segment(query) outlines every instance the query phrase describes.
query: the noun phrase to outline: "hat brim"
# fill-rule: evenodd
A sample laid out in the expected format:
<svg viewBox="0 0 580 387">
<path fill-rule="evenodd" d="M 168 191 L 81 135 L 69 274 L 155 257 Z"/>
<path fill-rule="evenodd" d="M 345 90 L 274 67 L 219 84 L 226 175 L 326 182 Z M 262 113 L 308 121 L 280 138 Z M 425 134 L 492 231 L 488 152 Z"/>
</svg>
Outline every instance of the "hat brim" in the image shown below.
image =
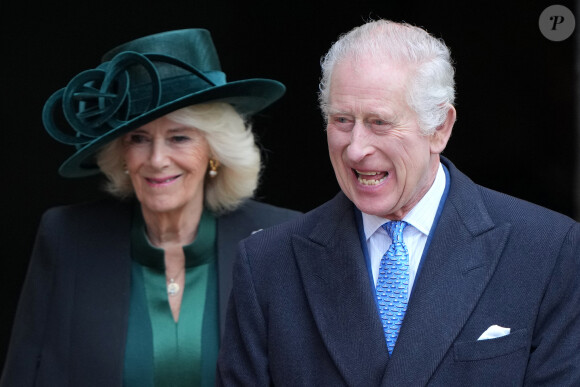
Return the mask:
<svg viewBox="0 0 580 387">
<path fill-rule="evenodd" d="M 237 112 L 246 117 L 254 114 L 264 109 L 280 98 L 285 93 L 285 86 L 278 81 L 267 79 L 249 79 L 228 83 L 188 95 L 159 106 L 133 119 L 126 122 L 80 148 L 59 167 L 59 174 L 64 177 L 82 177 L 96 174 L 100 171 L 94 160 L 95 153 L 103 146 L 122 135 L 127 133 L 169 113 L 189 106 L 207 102 L 225 102 L 231 104 Z"/>
</svg>

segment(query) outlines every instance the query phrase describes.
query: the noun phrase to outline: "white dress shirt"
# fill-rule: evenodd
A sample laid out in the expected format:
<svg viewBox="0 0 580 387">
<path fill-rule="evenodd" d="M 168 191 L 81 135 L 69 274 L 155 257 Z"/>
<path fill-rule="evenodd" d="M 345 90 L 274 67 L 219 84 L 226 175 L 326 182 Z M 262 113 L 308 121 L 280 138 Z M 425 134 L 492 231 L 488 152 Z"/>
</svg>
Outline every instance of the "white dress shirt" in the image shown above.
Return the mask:
<svg viewBox="0 0 580 387">
<path fill-rule="evenodd" d="M 419 265 L 427 239 L 434 221 L 435 216 L 446 185 L 446 177 L 441 164 L 439 166 L 436 177 L 432 186 L 424 196 L 403 219 L 408 225 L 403 232 L 403 239 L 409 251 L 409 290 L 408 294 L 410 295 Z M 363 225 L 375 286 L 377 282 L 380 264 L 381 259 L 391 244 L 391 239 L 387 233 L 381 226 L 389 220 L 378 216 L 362 213 Z"/>
</svg>

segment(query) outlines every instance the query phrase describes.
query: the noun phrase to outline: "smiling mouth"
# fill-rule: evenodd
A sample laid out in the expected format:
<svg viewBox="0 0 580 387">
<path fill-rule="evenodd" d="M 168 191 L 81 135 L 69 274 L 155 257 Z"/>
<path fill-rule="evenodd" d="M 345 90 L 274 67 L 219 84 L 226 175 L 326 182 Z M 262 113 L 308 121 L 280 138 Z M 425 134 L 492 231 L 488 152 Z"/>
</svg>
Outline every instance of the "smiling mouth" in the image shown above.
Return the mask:
<svg viewBox="0 0 580 387">
<path fill-rule="evenodd" d="M 166 184 L 171 182 L 175 180 L 180 177 L 180 175 L 176 175 L 171 177 L 159 179 L 151 178 L 146 178 L 147 181 L 152 184 Z"/>
<path fill-rule="evenodd" d="M 356 170 L 352 169 L 356 175 L 359 182 L 364 185 L 378 185 L 384 181 L 388 177 L 389 173 L 387 172 L 381 172 L 375 171 L 365 172 Z"/>
</svg>

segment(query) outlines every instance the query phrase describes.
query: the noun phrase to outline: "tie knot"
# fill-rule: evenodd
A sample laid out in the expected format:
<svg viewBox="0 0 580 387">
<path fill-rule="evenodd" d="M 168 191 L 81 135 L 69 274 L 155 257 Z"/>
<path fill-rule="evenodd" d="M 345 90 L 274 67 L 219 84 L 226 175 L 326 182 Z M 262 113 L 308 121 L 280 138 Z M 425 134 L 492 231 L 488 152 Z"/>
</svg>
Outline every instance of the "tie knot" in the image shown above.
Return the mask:
<svg viewBox="0 0 580 387">
<path fill-rule="evenodd" d="M 384 224 L 382 226 L 391 238 L 393 242 L 398 242 L 403 243 L 403 232 L 404 228 L 408 225 L 408 223 L 400 220 L 401 221 L 391 221 Z"/>
</svg>

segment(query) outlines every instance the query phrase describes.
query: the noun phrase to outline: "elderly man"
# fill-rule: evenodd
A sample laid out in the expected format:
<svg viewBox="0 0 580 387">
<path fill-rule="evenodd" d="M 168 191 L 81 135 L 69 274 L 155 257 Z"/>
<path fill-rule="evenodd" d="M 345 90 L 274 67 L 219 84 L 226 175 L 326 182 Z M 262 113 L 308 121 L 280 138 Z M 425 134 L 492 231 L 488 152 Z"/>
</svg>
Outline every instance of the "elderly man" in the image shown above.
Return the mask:
<svg viewBox="0 0 580 387">
<path fill-rule="evenodd" d="M 440 154 L 448 143 L 455 120 L 453 69 L 447 47 L 422 29 L 379 19 L 355 28 L 337 41 L 323 59 L 320 104 L 326 118 L 329 155 L 342 192 L 327 203 L 292 222 L 256 234 L 241 243 L 218 368 L 219 385 L 284 386 L 497 386 L 534 385 L 565 386 L 580 385 L 580 225 L 568 217 L 475 184 Z"/>
</svg>

